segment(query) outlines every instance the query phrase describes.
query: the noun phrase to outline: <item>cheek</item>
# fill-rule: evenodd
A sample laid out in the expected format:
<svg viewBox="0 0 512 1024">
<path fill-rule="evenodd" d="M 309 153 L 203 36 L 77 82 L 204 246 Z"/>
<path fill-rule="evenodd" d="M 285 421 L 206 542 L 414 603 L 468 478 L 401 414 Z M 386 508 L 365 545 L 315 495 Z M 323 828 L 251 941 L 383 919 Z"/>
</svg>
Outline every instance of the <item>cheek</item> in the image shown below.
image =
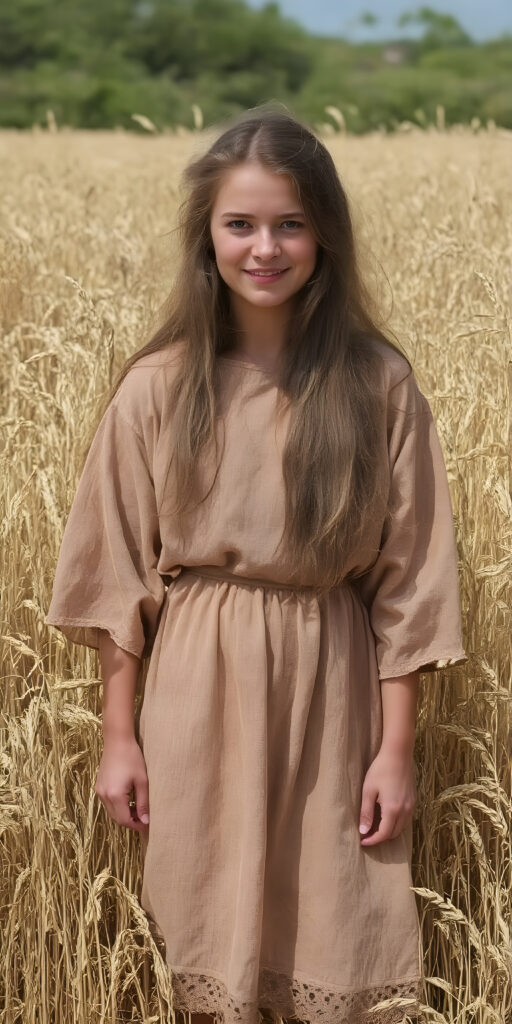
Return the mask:
<svg viewBox="0 0 512 1024">
<path fill-rule="evenodd" d="M 299 261 L 314 267 L 316 262 L 318 247 L 314 239 L 306 238 L 298 241 L 298 246 L 296 254 Z"/>
<path fill-rule="evenodd" d="M 316 259 L 317 243 L 315 239 L 309 234 L 302 234 L 289 238 L 286 245 L 287 250 L 297 258 L 297 260 L 305 261 Z"/>
<path fill-rule="evenodd" d="M 243 252 L 242 253 L 243 247 L 240 242 L 240 240 L 228 237 L 218 241 L 216 244 L 217 254 L 217 260 L 226 264 L 236 264 L 242 258 Z"/>
</svg>

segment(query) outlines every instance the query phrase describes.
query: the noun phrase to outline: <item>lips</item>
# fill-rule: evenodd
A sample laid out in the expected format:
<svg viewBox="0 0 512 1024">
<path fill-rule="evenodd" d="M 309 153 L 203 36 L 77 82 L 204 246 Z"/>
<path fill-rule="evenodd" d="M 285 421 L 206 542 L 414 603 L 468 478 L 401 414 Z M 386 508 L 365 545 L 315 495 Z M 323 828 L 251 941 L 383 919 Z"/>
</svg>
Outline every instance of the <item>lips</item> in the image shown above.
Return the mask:
<svg viewBox="0 0 512 1024">
<path fill-rule="evenodd" d="M 275 269 L 263 270 L 262 269 L 246 270 L 244 271 L 256 277 L 271 277 L 280 274 L 284 273 L 288 268 L 273 268 Z"/>
</svg>

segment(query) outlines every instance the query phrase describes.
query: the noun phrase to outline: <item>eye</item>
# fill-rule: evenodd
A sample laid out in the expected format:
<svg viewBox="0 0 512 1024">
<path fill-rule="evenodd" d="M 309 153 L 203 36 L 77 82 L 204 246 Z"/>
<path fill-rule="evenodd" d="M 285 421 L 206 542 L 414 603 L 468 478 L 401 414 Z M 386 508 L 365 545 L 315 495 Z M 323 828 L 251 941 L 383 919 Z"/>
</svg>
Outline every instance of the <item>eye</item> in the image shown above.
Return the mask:
<svg viewBox="0 0 512 1024">
<path fill-rule="evenodd" d="M 247 224 L 247 221 L 241 220 L 234 220 L 228 223 L 227 227 L 232 227 L 235 225 L 242 225 Z M 283 224 L 294 225 L 299 228 L 303 226 L 301 222 L 293 220 L 286 220 L 282 222 Z"/>
</svg>

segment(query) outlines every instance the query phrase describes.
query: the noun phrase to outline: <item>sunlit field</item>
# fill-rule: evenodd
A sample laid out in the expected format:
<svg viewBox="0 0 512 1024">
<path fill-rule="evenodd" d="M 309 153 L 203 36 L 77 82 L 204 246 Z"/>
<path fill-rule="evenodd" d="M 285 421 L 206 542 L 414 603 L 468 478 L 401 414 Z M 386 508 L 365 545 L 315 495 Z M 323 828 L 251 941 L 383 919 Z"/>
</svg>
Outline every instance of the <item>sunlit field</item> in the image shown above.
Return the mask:
<svg viewBox="0 0 512 1024">
<path fill-rule="evenodd" d="M 187 160 L 209 143 L 213 133 L 142 134 L 57 131 L 1 132 L 0 246 L 2 486 L 1 490 L 2 668 L 2 738 L 0 1024 L 85 1024 L 174 1021 L 165 964 L 138 901 L 141 872 L 139 836 L 111 822 L 93 788 L 101 752 L 101 689 L 97 653 L 65 641 L 59 631 L 44 624 L 62 532 L 75 490 L 81 448 L 99 400 L 126 358 L 148 339 L 151 320 L 166 295 L 176 257 L 175 219 L 180 172 Z M 350 197 L 363 261 L 383 318 L 407 353 L 435 415 L 450 481 L 458 544 L 466 665 L 421 676 L 415 756 L 418 794 L 414 825 L 413 878 L 425 949 L 424 1021 L 439 1024 L 510 1024 L 512 997 L 511 907 L 512 903 L 511 724 L 512 419 L 511 267 L 512 253 L 512 133 L 495 127 L 422 130 L 405 126 L 403 131 L 357 138 L 332 133 L 325 138 Z"/>
</svg>

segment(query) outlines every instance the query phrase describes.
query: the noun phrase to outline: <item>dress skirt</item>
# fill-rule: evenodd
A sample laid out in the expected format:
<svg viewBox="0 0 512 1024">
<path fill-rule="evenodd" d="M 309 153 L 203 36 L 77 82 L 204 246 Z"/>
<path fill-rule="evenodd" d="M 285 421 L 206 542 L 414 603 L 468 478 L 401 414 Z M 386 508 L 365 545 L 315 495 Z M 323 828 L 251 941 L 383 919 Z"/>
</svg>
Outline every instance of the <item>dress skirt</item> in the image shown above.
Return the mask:
<svg viewBox="0 0 512 1024">
<path fill-rule="evenodd" d="M 319 600 L 307 591 L 255 580 L 229 577 L 220 569 L 184 569 L 168 591 L 148 675 L 140 720 L 140 740 L 148 769 L 150 813 L 141 903 L 165 940 L 165 956 L 173 977 L 174 1008 L 219 1013 L 227 1023 L 258 1024 L 257 1010 L 268 1007 L 283 1016 L 335 1024 L 363 1020 L 362 1011 L 383 998 L 417 996 L 422 962 L 421 938 L 410 870 L 411 826 L 394 839 L 363 848 L 358 828 L 364 774 L 379 749 L 382 731 L 380 685 L 366 609 L 354 588 L 344 584 Z M 402 1021 L 404 1008 L 384 1019 Z"/>
</svg>

